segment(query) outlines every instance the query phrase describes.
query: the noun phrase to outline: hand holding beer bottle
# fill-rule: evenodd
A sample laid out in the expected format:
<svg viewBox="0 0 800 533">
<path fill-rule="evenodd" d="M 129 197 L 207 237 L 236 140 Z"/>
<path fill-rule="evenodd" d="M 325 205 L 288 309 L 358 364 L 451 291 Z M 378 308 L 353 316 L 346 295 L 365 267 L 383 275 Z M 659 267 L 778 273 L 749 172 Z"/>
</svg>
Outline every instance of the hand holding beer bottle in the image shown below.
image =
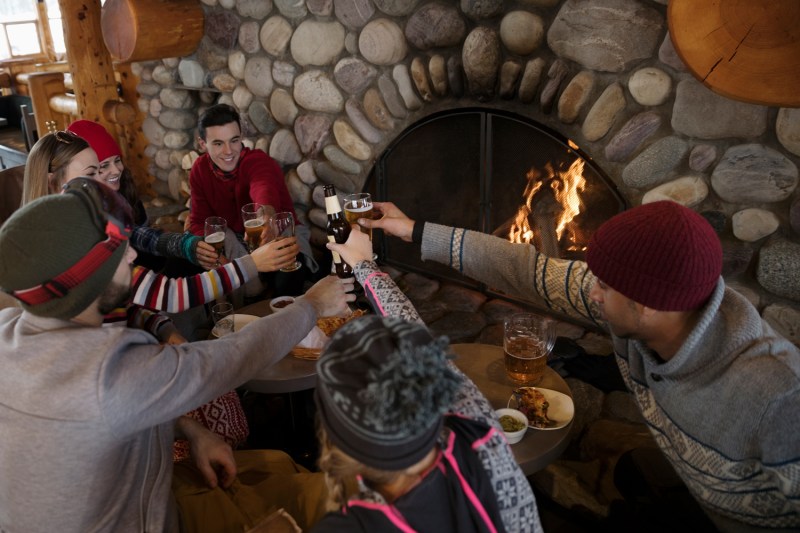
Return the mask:
<svg viewBox="0 0 800 533">
<path fill-rule="evenodd" d="M 227 227 L 227 222 L 223 217 L 214 216 L 206 218 L 205 222 L 204 231 L 204 241 L 213 246 L 218 256 L 217 260 L 215 264 L 217 267 L 221 264 L 220 260 L 224 253 L 224 245 Z"/>
<path fill-rule="evenodd" d="M 345 218 L 337 195 L 333 185 L 326 185 L 323 187 L 325 198 L 325 202 L 327 217 L 327 222 L 326 229 L 329 242 L 338 243 L 340 244 L 346 242 L 351 232 L 351 227 Z M 342 260 L 342 259 L 336 251 L 332 252 L 334 265 L 337 276 L 344 279 L 351 278 L 354 276 L 352 267 Z"/>
</svg>

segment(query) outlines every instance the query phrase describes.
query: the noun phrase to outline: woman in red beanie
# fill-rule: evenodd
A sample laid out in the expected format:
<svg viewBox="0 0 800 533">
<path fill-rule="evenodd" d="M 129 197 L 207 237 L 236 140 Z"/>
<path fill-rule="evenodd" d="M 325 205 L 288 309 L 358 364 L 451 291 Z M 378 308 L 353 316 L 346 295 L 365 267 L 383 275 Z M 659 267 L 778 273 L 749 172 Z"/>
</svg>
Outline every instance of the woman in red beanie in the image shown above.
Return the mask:
<svg viewBox="0 0 800 533">
<path fill-rule="evenodd" d="M 147 215 L 143 205 L 138 195 L 132 173 L 122 162 L 122 152 L 117 142 L 100 123 L 82 119 L 69 124 L 67 130 L 77 135 L 87 141 L 96 154 L 99 162 L 98 171 L 94 178 L 104 183 L 113 190 L 117 191 L 128 200 L 134 211 L 134 222 L 138 225 L 143 225 L 147 223 Z"/>
</svg>

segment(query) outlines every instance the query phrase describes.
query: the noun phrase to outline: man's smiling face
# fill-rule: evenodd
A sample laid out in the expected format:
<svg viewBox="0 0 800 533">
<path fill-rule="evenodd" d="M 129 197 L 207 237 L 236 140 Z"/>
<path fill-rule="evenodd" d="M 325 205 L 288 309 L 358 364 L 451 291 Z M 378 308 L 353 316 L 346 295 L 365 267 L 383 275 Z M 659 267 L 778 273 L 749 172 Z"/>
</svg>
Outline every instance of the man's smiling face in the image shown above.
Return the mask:
<svg viewBox="0 0 800 533">
<path fill-rule="evenodd" d="M 218 168 L 225 172 L 231 172 L 236 169 L 242 149 L 241 131 L 238 123 L 231 122 L 220 126 L 211 126 L 206 129 L 206 140 L 200 139 L 199 142 L 200 148 L 206 150 L 212 160 Z"/>
</svg>

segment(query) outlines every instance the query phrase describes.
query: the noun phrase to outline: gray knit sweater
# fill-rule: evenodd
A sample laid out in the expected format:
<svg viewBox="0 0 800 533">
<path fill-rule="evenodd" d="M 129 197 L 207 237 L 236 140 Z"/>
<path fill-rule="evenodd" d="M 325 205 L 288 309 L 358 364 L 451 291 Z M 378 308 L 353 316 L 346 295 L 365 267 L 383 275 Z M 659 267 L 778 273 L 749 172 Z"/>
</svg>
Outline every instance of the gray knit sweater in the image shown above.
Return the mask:
<svg viewBox="0 0 800 533">
<path fill-rule="evenodd" d="M 617 361 L 624 378 L 661 449 L 697 499 L 722 530 L 800 529 L 800 350 L 771 329 L 747 300 L 719 281 L 698 322 L 680 350 L 670 361 L 663 363 L 640 341 L 613 338 Z M 587 295 L 595 280 L 584 262 L 553 259 L 540 254 L 532 245 L 512 243 L 489 235 L 427 223 L 423 231 L 422 258 L 443 263 L 500 291 L 543 303 L 561 314 L 596 323 L 600 316 Z"/>
<path fill-rule="evenodd" d="M 283 312 L 260 319 L 241 331 L 217 340 L 163 347 L 147 332 L 121 327 L 84 327 L 71 322 L 34 316 L 15 307 L 0 311 L 0 479 L 0 530 L 6 533 L 71 532 L 177 531 L 177 514 L 171 499 L 172 449 L 174 419 L 257 376 L 259 372 L 286 354 L 315 325 L 316 315 L 311 305 L 303 299 Z"/>
</svg>

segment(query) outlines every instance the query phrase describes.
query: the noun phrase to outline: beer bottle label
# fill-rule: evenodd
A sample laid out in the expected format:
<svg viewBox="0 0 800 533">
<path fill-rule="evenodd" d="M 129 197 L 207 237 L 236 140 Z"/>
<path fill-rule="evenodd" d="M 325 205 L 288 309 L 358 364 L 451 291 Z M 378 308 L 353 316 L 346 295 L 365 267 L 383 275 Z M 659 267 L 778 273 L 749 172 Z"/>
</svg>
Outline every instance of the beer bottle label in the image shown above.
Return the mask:
<svg viewBox="0 0 800 533">
<path fill-rule="evenodd" d="M 338 213 L 342 211 L 341 207 L 339 203 L 338 197 L 334 195 L 335 196 L 325 197 L 325 205 L 327 214 L 334 214 Z"/>
<path fill-rule="evenodd" d="M 335 251 L 331 250 L 331 251 L 333 257 L 333 261 L 338 264 L 342 262 L 342 260 L 339 254 Z M 328 241 L 332 243 L 336 243 L 334 236 L 332 235 L 328 235 Z"/>
</svg>

